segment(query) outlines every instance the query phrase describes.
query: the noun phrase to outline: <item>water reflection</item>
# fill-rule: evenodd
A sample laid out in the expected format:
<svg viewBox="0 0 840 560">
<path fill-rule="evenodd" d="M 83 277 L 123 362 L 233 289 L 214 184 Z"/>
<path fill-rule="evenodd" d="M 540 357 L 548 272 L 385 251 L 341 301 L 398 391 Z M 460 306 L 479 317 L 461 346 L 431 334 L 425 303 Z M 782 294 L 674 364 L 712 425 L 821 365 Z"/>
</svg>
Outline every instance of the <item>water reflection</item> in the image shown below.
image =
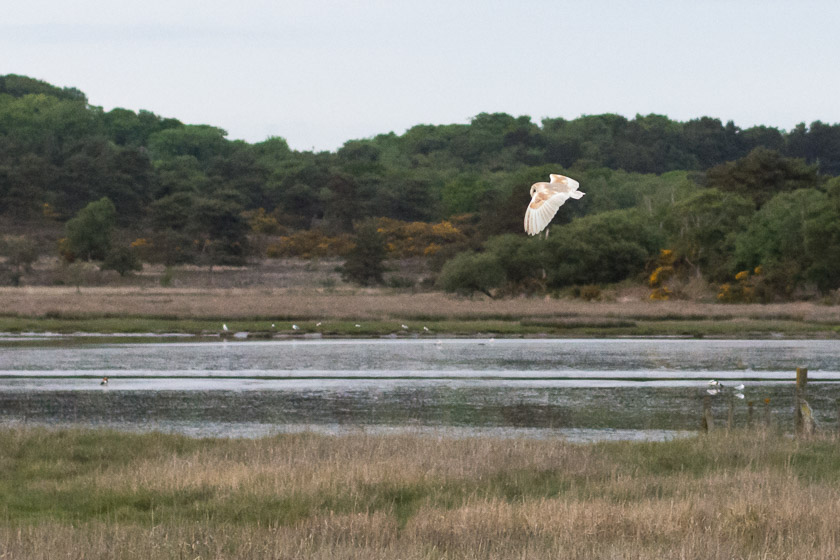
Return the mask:
<svg viewBox="0 0 840 560">
<path fill-rule="evenodd" d="M 619 340 L 456 340 L 345 340 L 238 342 L 78 343 L 50 342 L 45 344 L 0 346 L 0 422 L 101 425 L 130 429 L 163 429 L 199 435 L 248 436 L 302 429 L 335 432 L 360 429 L 379 431 L 406 429 L 465 434 L 564 436 L 574 439 L 668 437 L 697 428 L 707 379 L 714 378 L 747 383 L 747 400 L 756 401 L 756 418 L 762 417 L 763 398 L 771 398 L 772 414 L 782 423 L 791 415 L 793 370 L 800 364 L 810 367 L 809 400 L 824 427 L 836 423 L 835 401 L 840 395 L 840 343 L 833 341 Z M 736 423 L 748 422 L 746 403 L 738 402 Z M 726 403 L 719 399 L 713 404 L 718 418 L 726 418 Z M 107 374 L 112 381 L 107 387 L 99 387 L 99 379 Z"/>
</svg>

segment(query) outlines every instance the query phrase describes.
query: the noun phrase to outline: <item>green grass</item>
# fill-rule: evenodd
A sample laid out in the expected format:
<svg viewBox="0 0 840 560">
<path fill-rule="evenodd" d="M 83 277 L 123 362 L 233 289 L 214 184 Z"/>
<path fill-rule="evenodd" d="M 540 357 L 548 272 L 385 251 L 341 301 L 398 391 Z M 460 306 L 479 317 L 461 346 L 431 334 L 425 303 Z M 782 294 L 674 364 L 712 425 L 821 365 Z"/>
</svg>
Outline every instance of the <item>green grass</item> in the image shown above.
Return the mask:
<svg viewBox="0 0 840 560">
<path fill-rule="evenodd" d="M 655 443 L 610 442 L 587 446 L 561 445 L 588 456 L 592 469 L 568 471 L 537 464 L 505 464 L 478 477 L 423 476 L 415 480 L 386 480 L 360 483 L 345 495 L 341 487 L 288 488 L 266 495 L 247 485 L 222 490 L 210 478 L 187 488 L 176 483 L 177 472 L 166 474 L 173 479 L 161 489 L 132 485 L 129 477 L 141 475 L 143 469 L 180 459 L 187 465 L 210 458 L 222 459 L 221 472 L 232 459 L 252 457 L 280 449 L 312 451 L 309 447 L 328 454 L 331 443 L 336 445 L 335 453 L 354 453 L 345 447 L 354 440 L 311 435 L 280 436 L 258 440 L 194 439 L 176 435 L 123 433 L 101 430 L 0 430 L 0 465 L 4 474 L 0 482 L 0 506 L 7 522 L 35 522 L 49 519 L 78 522 L 103 519 L 148 523 L 154 515 L 157 520 L 209 518 L 222 523 L 271 523 L 290 524 L 308 516 L 332 512 L 389 511 L 402 525 L 423 503 L 446 508 L 459 506 L 471 497 L 512 502 L 573 494 L 578 499 L 595 493 L 612 500 L 645 499 L 646 489 L 630 497 L 623 487 L 617 495 L 609 485 L 620 476 L 667 478 L 688 475 L 695 478 L 742 471 L 761 472 L 767 470 L 790 476 L 807 484 L 840 482 L 840 447 L 832 440 L 801 442 L 775 437 L 750 438 L 746 435 L 687 438 Z M 404 438 L 367 437 L 364 444 L 370 446 L 372 440 L 383 447 L 406 444 Z M 308 467 L 316 473 L 321 456 Z M 498 444 L 502 448 L 517 445 L 515 440 Z M 112 481 L 112 485 L 96 482 L 100 476 Z M 439 460 L 446 460 L 446 453 L 434 450 Z M 420 436 L 412 445 L 428 445 Z M 116 481 L 108 473 L 120 473 Z M 224 482 L 222 474 L 215 481 Z"/>
<path fill-rule="evenodd" d="M 156 433 L 138 434 L 76 429 L 0 429 L 0 557 L 17 558 L 325 558 L 671 558 L 833 558 L 840 533 L 840 449 L 835 438 L 824 436 L 811 441 L 800 441 L 763 432 L 720 433 L 657 443 L 607 442 L 587 446 L 551 440 L 470 438 L 446 440 L 425 436 L 400 436 L 290 434 L 254 440 L 199 439 Z"/>
<path fill-rule="evenodd" d="M 247 331 L 266 338 L 275 334 L 296 335 L 319 333 L 326 336 L 374 336 L 426 334 L 425 325 L 434 336 L 465 336 L 481 334 L 496 336 L 669 336 L 764 337 L 780 335 L 794 337 L 834 337 L 840 336 L 840 307 L 812 302 L 796 302 L 762 305 L 681 301 L 653 302 L 634 299 L 610 302 L 586 302 L 568 299 L 512 298 L 503 299 L 459 298 L 436 292 L 405 293 L 384 289 L 326 292 L 318 289 L 222 288 L 187 288 L 91 287 L 79 292 L 64 287 L 0 288 L 0 332 L 59 332 L 220 334 L 223 322 L 233 331 Z M 401 323 L 411 327 L 407 332 L 400 327 Z M 292 324 L 297 324 L 301 329 L 293 332 Z"/>
<path fill-rule="evenodd" d="M 241 331 L 249 332 L 255 338 L 268 338 L 279 335 L 298 336 L 317 334 L 324 336 L 466 336 L 482 334 L 501 336 L 580 336 L 599 337 L 622 336 L 674 336 L 760 338 L 778 334 L 791 337 L 838 337 L 840 329 L 833 325 L 805 321 L 753 319 L 737 320 L 671 320 L 624 320 L 608 318 L 535 319 L 513 320 L 496 319 L 434 320 L 401 319 L 387 320 L 322 320 L 320 326 L 310 319 L 264 317 L 228 320 L 217 318 L 189 319 L 135 316 L 109 317 L 85 316 L 37 317 L 0 316 L 0 332 L 113 333 L 177 333 L 198 335 L 223 334 L 222 324 L 227 323 L 229 330 L 228 335 Z M 299 330 L 292 329 L 293 324 L 299 325 Z M 402 329 L 401 324 L 406 324 L 410 329 Z"/>
</svg>

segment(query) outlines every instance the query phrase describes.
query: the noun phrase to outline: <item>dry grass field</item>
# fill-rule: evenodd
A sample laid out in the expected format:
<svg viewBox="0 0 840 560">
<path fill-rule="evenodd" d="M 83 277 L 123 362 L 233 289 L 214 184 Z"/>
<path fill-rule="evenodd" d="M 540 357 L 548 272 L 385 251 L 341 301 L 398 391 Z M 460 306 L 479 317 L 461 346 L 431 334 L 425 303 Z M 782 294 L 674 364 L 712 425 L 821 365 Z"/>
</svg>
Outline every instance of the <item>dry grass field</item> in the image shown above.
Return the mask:
<svg viewBox="0 0 840 560">
<path fill-rule="evenodd" d="M 543 298 L 490 299 L 483 296 L 470 299 L 437 292 L 408 293 L 385 289 L 355 289 L 337 290 L 296 288 L 292 289 L 251 288 L 229 289 L 106 287 L 88 287 L 79 291 L 66 287 L 34 287 L 12 288 L 0 288 L 0 305 L 3 313 L 30 316 L 64 315 L 69 316 L 135 316 L 181 318 L 225 317 L 242 319 L 280 317 L 307 319 L 359 319 L 382 320 L 398 318 L 426 318 L 444 320 L 521 319 L 588 317 L 662 320 L 673 319 L 735 319 L 786 320 L 833 324 L 840 323 L 840 306 L 830 306 L 812 302 L 783 303 L 766 305 L 699 303 L 678 300 L 661 302 L 639 300 L 616 302 L 587 302 L 579 300 Z"/>
<path fill-rule="evenodd" d="M 302 333 L 377 335 L 400 331 L 400 323 L 410 323 L 415 330 L 426 324 L 440 334 L 495 333 L 505 335 L 655 335 L 768 336 L 773 333 L 813 337 L 837 336 L 840 329 L 840 307 L 807 302 L 766 305 L 731 305 L 682 301 L 652 302 L 639 299 L 613 302 L 588 302 L 572 299 L 526 298 L 492 300 L 486 297 L 466 298 L 435 292 L 403 292 L 387 289 L 265 288 L 173 288 L 118 287 L 42 287 L 0 288 L 0 331 L 54 330 L 61 331 L 114 332 L 124 331 L 217 332 L 225 321 L 237 330 L 260 331 L 277 321 L 279 331 L 288 330 L 292 322 L 300 323 Z M 352 329 L 356 322 L 366 322 L 363 330 Z"/>
<path fill-rule="evenodd" d="M 185 558 L 217 559 L 354 558 L 389 559 L 549 559 L 833 559 L 840 555 L 840 447 L 834 438 L 798 441 L 761 432 L 720 434 L 656 443 L 610 443 L 579 445 L 557 440 L 499 439 L 446 439 L 416 435 L 389 436 L 362 434 L 336 437 L 309 434 L 285 435 L 256 440 L 200 440 L 160 434 L 133 435 L 110 432 L 5 428 L 0 435 L 0 559 L 138 559 Z"/>
<path fill-rule="evenodd" d="M 334 260 L 308 261 L 291 259 L 266 261 L 259 266 L 213 269 L 184 266 L 168 271 L 161 266 L 147 266 L 142 272 L 125 278 L 91 267 L 88 277 L 64 278 L 62 268 L 54 262 L 41 262 L 23 287 L 0 287 L 0 331 L 166 332 L 217 333 L 223 321 L 239 331 L 263 331 L 276 322 L 274 333 L 367 336 L 408 333 L 399 327 L 405 322 L 412 327 L 409 331 L 424 333 L 423 325 L 438 334 L 459 335 L 469 334 L 575 336 L 663 335 L 764 337 L 776 334 L 810 337 L 834 337 L 840 335 L 840 305 L 823 302 L 803 302 L 767 305 L 717 304 L 708 289 L 694 301 L 681 300 L 659 302 L 646 300 L 649 291 L 639 284 L 606 288 L 601 301 L 589 302 L 571 297 L 464 298 L 438 292 L 401 288 L 360 288 L 342 282 L 335 268 L 342 263 Z M 407 260 L 393 263 L 392 275 L 419 285 L 426 274 L 423 261 Z M 291 333 L 292 321 L 302 328 Z M 170 281 L 160 284 L 168 273 Z M 355 323 L 364 323 L 359 331 Z"/>
</svg>

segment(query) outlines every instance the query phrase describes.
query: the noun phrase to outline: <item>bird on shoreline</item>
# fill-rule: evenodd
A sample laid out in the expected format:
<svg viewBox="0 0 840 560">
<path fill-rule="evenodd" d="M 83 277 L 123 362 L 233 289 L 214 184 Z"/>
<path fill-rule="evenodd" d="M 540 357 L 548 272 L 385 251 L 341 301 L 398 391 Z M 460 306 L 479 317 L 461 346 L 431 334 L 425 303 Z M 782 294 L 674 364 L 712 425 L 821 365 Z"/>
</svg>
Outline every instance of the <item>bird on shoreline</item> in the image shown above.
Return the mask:
<svg viewBox="0 0 840 560">
<path fill-rule="evenodd" d="M 556 214 L 558 210 L 569 198 L 580 199 L 585 193 L 578 190 L 579 186 L 578 181 L 562 175 L 550 174 L 550 182 L 538 182 L 533 184 L 530 190 L 531 200 L 526 211 L 524 221 L 524 229 L 530 235 L 536 235 L 545 229 Z M 546 230 L 546 238 L 549 231 Z"/>
<path fill-rule="evenodd" d="M 105 377 L 103 377 L 100 383 L 100 385 L 104 385 L 102 386 L 108 385 L 109 380 L 107 376 Z"/>
</svg>

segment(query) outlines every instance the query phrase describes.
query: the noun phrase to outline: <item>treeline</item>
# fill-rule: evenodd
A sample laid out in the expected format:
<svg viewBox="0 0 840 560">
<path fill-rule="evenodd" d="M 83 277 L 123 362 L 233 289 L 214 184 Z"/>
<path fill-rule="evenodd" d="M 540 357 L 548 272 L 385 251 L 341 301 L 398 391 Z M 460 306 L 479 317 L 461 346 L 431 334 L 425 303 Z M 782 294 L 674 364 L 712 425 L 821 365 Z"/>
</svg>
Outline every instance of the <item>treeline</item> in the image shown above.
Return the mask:
<svg viewBox="0 0 840 560">
<path fill-rule="evenodd" d="M 391 133 L 349 142 L 335 152 L 294 152 L 281 137 L 254 144 L 226 139 L 226 131 L 207 125 L 189 125 L 145 111 L 91 107 L 83 93 L 22 76 L 0 76 L 0 214 L 8 223 L 73 222 L 60 249 L 66 259 L 103 258 L 118 248 L 150 261 L 241 264 L 251 257 L 350 253 L 357 226 L 366 219 L 375 219 L 386 256 L 424 255 L 439 275 L 440 285 L 452 290 L 518 293 L 646 277 L 659 268 L 660 295 L 678 295 L 677 280 L 697 276 L 718 284 L 733 280 L 725 298 L 791 297 L 799 292 L 835 290 L 840 279 L 828 257 L 840 252 L 840 235 L 831 228 L 840 221 L 836 175 L 840 174 L 840 126 L 816 122 L 786 131 L 764 126 L 745 129 L 707 117 L 679 123 L 659 114 L 627 118 L 608 114 L 566 119 L 549 118 L 536 125 L 529 117 L 481 113 L 468 124 L 418 125 L 399 135 Z M 562 207 L 547 239 L 526 239 L 520 231 L 529 186 L 556 171 L 577 177 L 588 196 Z M 105 212 L 130 243 L 112 248 L 110 241 L 92 251 L 79 240 L 79 219 Z M 735 273 L 750 270 L 749 282 L 734 281 Z M 21 242 L 6 239 L 6 255 Z"/>
</svg>

